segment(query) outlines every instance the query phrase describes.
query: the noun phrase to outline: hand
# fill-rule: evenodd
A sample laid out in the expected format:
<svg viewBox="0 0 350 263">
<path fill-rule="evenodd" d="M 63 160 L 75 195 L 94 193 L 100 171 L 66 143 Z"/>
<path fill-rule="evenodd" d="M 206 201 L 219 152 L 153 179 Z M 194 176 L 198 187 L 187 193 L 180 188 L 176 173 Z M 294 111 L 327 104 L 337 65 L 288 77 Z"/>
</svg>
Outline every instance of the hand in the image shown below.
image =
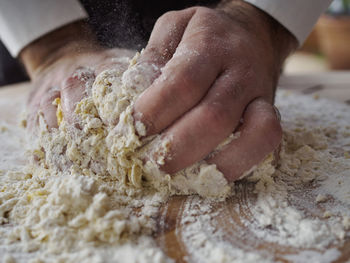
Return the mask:
<svg viewBox="0 0 350 263">
<path fill-rule="evenodd" d="M 29 97 L 28 108 L 29 108 L 28 121 L 28 125 L 31 131 L 37 126 L 39 114 L 42 114 L 49 129 L 58 127 L 56 118 L 57 106 L 53 105 L 53 101 L 57 98 L 61 98 L 62 110 L 66 120 L 70 123 L 75 122 L 74 110 L 77 102 L 87 95 L 87 91 L 88 83 L 92 84 L 97 74 L 105 69 L 117 66 L 114 58 L 120 56 L 129 56 L 134 55 L 132 51 L 118 49 L 106 50 L 101 48 L 96 42 L 85 26 L 82 22 L 78 22 L 55 31 L 33 43 L 23 50 L 20 56 L 25 65 L 32 80 L 33 90 Z"/>
<path fill-rule="evenodd" d="M 161 70 L 158 77 L 136 102 L 134 117 L 146 124 L 147 136 L 159 133 L 171 140 L 170 153 L 161 169 L 169 173 L 174 173 L 206 157 L 226 138 L 235 131 L 241 131 L 240 137 L 224 147 L 220 152 L 206 159 L 210 163 L 215 163 L 220 171 L 231 181 L 235 180 L 279 146 L 282 134 L 281 127 L 272 105 L 277 81 L 283 61 L 296 45 L 296 41 L 287 31 L 265 14 L 252 6 L 240 1 L 235 1 L 213 9 L 194 7 L 180 11 L 168 12 L 158 19 L 146 48 L 142 55 L 139 63 L 155 63 Z M 239 125 L 242 117 L 244 125 Z"/>
</svg>

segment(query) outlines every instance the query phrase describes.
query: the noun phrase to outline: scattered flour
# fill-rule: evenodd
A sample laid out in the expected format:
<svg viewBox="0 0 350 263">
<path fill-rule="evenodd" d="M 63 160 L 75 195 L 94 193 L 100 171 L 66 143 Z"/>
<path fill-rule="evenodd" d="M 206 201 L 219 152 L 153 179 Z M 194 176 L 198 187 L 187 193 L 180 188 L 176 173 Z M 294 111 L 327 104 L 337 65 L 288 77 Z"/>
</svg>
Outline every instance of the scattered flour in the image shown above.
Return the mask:
<svg viewBox="0 0 350 263">
<path fill-rule="evenodd" d="M 130 189 L 151 186 L 156 188 L 161 192 L 165 191 L 174 194 L 198 194 L 203 196 L 223 199 L 229 195 L 231 188 L 221 172 L 216 169 L 215 165 L 210 165 L 202 161 L 171 176 L 160 171 L 159 166 L 164 164 L 172 143 L 171 137 L 163 138 L 159 135 L 140 139 L 138 133 L 145 134 L 145 126 L 139 121 L 134 126 L 133 109 L 133 104 L 146 88 L 151 85 L 153 76 L 158 72 L 155 66 L 137 64 L 138 54 L 133 59 L 121 58 L 117 66 L 112 69 L 104 71 L 97 76 L 94 82 L 86 81 L 92 85 L 87 85 L 86 92 L 87 96 L 78 103 L 75 110 L 76 116 L 75 125 L 69 125 L 62 117 L 61 104 L 60 99 L 56 99 L 54 103 L 58 108 L 57 114 L 59 121 L 59 128 L 49 132 L 43 118 L 40 119 L 40 134 L 38 147 L 35 151 L 42 167 L 46 167 L 52 172 L 56 172 L 80 175 L 83 174 L 94 178 L 113 181 L 117 181 Z M 93 76 L 88 69 L 86 74 L 79 74 L 85 76 Z"/>
<path fill-rule="evenodd" d="M 75 75 L 83 77 L 86 82 L 86 97 L 76 105 L 74 124 L 68 124 L 63 116 L 60 98 L 54 99 L 53 104 L 57 106 L 57 116 L 59 128 L 49 131 L 43 117 L 39 114 L 38 136 L 27 138 L 25 130 L 6 124 L 1 126 L 2 143 L 0 174 L 0 227 L 0 255 L 4 254 L 6 261 L 26 262 L 30 259 L 34 262 L 46 261 L 53 262 L 171 262 L 156 244 L 152 236 L 156 229 L 156 220 L 160 207 L 171 194 L 194 194 L 222 199 L 230 194 L 231 189 L 223 175 L 213 165 L 209 165 L 202 161 L 172 176 L 163 173 L 159 169 L 171 145 L 171 138 L 156 137 L 140 139 L 136 132 L 132 115 L 133 101 L 150 85 L 152 76 L 158 68 L 136 64 L 137 56 L 133 59 L 120 58 L 113 69 L 104 71 L 96 77 L 95 82 L 85 78 L 92 77 L 91 69 L 81 69 Z M 153 148 L 149 147 L 151 140 L 159 144 L 157 152 L 151 152 Z M 137 123 L 136 127 L 140 135 L 145 129 L 142 123 Z M 154 155 L 145 164 L 141 160 Z M 31 150 L 26 155 L 26 148 Z"/>
<path fill-rule="evenodd" d="M 153 67 L 141 68 L 136 59 L 120 59 L 119 67 L 102 72 L 91 85 L 87 85 L 87 96 L 77 104 L 75 125 L 68 125 L 63 118 L 59 118 L 59 128 L 50 133 L 41 117 L 38 146 L 28 155 L 25 150 L 33 147 L 33 141 L 26 141 L 25 130 L 6 124 L 0 125 L 0 145 L 1 150 L 0 171 L 0 248 L 1 262 L 174 262 L 161 251 L 164 244 L 157 244 L 153 236 L 157 231 L 160 208 L 172 194 L 200 194 L 187 197 L 176 220 L 176 232 L 188 253 L 187 262 L 273 262 L 282 259 L 297 262 L 312 258 L 314 262 L 332 262 L 342 253 L 336 247 L 349 239 L 349 210 L 350 168 L 349 159 L 346 154 L 350 149 L 349 109 L 345 106 L 326 101 L 280 93 L 277 99 L 283 118 L 284 138 L 277 170 L 272 164 L 273 159 L 270 155 L 262 165 L 256 167 L 249 176 L 234 186 L 229 185 L 215 166 L 200 162 L 172 176 L 160 172 L 159 167 L 164 161 L 172 139 L 156 137 L 140 139 L 137 134 L 145 134 L 142 123 L 133 124 L 132 111 L 133 102 L 151 82 L 152 76 L 157 69 Z M 151 140 L 159 145 L 156 153 L 149 146 Z M 56 100 L 58 116 L 62 116 L 60 101 Z M 224 202 L 201 197 L 229 198 Z M 321 201 L 317 201 L 317 196 L 328 196 Z M 327 212 L 332 214 L 328 219 L 322 216 Z M 35 163 L 28 164 L 34 154 Z M 151 157 L 144 165 L 144 157 Z"/>
<path fill-rule="evenodd" d="M 274 173 L 263 171 L 264 165 L 255 170 L 255 174 L 242 180 L 235 185 L 235 194 L 224 202 L 215 202 L 195 196 L 184 199 L 179 206 L 174 226 L 177 231 L 172 239 L 177 240 L 185 251 L 187 262 L 332 262 L 338 259 L 343 253 L 338 249 L 350 241 L 349 218 L 350 161 L 346 154 L 350 147 L 349 132 L 350 111 L 348 106 L 326 100 L 316 100 L 311 97 L 302 96 L 279 91 L 276 100 L 281 113 L 284 136 L 278 164 Z M 162 217 L 167 219 L 167 211 L 163 211 Z M 168 247 L 165 239 L 163 247 Z M 172 200 L 168 206 L 172 207 Z"/>
</svg>

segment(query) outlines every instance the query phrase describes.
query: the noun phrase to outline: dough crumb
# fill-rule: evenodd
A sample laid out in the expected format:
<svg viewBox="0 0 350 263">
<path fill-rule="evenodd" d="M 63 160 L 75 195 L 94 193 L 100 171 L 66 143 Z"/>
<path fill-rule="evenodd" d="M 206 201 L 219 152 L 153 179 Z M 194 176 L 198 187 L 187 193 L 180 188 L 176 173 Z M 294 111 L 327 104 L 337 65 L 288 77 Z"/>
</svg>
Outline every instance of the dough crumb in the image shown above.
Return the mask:
<svg viewBox="0 0 350 263">
<path fill-rule="evenodd" d="M 343 227 L 344 225 L 345 230 L 350 230 L 350 217 L 348 216 L 344 216 L 342 221 Z"/>
<path fill-rule="evenodd" d="M 333 213 L 329 211 L 325 211 L 323 215 L 323 218 L 329 218 L 333 216 Z"/>
<path fill-rule="evenodd" d="M 316 202 L 319 203 L 325 202 L 329 199 L 328 198 L 327 196 L 322 194 L 318 194 L 316 198 Z"/>
<path fill-rule="evenodd" d="M 4 257 L 4 263 L 17 263 L 17 262 L 14 257 L 11 257 L 13 256 L 9 254 L 5 254 Z"/>
</svg>

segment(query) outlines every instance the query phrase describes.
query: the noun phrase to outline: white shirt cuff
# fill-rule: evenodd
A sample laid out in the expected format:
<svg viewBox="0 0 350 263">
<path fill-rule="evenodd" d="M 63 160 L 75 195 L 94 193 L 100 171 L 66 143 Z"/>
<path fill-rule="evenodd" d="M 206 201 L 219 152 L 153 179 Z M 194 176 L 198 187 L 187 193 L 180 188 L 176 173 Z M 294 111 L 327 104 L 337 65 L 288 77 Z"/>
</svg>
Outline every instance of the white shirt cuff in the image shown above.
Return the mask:
<svg viewBox="0 0 350 263">
<path fill-rule="evenodd" d="M 298 40 L 300 45 L 303 43 L 312 30 L 312 29 L 320 15 L 325 11 L 332 1 L 333 0 L 244 0 L 262 10 L 271 16 L 281 24 L 293 34 Z"/>
<path fill-rule="evenodd" d="M 0 38 L 11 54 L 12 56 L 16 57 L 25 46 L 44 35 L 56 29 L 72 22 L 86 18 L 87 14 L 81 5 L 77 0 L 0 0 Z"/>
</svg>

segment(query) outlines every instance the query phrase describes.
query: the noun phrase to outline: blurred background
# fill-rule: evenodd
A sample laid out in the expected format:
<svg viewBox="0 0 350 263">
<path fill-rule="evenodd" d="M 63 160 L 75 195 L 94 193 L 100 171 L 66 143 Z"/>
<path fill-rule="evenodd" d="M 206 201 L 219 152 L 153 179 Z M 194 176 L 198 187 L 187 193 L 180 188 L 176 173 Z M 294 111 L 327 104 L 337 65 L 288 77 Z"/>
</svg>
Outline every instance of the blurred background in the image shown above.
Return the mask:
<svg viewBox="0 0 350 263">
<path fill-rule="evenodd" d="M 350 70 L 350 0 L 334 0 L 326 13 L 321 16 L 308 38 L 301 48 L 294 54 L 287 59 L 284 70 L 285 74 L 303 74 L 319 72 L 333 71 Z"/>
</svg>

